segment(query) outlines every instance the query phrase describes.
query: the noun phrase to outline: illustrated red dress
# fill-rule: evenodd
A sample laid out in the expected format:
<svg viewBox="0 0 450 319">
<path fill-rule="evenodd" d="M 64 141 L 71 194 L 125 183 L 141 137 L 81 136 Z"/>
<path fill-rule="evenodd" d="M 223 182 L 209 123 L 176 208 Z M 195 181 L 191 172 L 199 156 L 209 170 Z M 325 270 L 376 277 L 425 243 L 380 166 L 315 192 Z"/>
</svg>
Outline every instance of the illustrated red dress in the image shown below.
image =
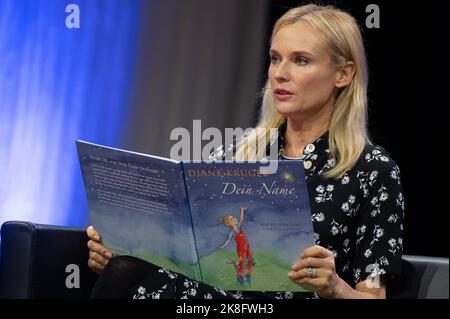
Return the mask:
<svg viewBox="0 0 450 319">
<path fill-rule="evenodd" d="M 236 248 L 239 259 L 238 274 L 240 277 L 244 277 L 244 265 L 246 262 L 247 270 L 247 275 L 251 275 L 251 273 L 253 266 L 253 257 L 251 249 L 245 234 L 241 229 L 239 232 L 235 234 Z"/>
</svg>

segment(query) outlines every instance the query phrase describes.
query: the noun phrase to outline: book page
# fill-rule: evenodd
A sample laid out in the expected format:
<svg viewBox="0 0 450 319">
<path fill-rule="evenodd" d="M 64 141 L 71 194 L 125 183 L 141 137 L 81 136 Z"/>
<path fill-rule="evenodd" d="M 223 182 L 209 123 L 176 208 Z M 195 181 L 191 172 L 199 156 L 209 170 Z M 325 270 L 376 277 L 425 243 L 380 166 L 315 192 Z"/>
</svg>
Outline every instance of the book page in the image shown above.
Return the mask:
<svg viewBox="0 0 450 319">
<path fill-rule="evenodd" d="M 181 164 L 173 161 L 91 144 L 78 142 L 77 146 L 88 200 L 90 222 L 99 232 L 105 245 L 115 254 L 135 256 L 165 268 L 188 275 L 193 278 L 198 278 L 197 259 L 188 209 Z"/>
</svg>

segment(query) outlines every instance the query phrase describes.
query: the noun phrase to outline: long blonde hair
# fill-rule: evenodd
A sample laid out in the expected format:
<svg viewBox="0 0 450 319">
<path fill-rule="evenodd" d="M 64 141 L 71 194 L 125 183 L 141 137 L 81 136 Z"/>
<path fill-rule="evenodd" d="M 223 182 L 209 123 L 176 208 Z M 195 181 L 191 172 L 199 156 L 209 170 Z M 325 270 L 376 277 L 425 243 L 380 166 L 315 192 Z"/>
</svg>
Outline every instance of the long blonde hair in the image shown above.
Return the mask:
<svg viewBox="0 0 450 319">
<path fill-rule="evenodd" d="M 368 72 L 364 47 L 362 37 L 357 23 L 351 15 L 331 6 L 321 6 L 310 4 L 289 10 L 276 22 L 272 34 L 272 39 L 282 27 L 302 21 L 307 22 L 311 26 L 324 34 L 328 40 L 328 47 L 332 60 L 336 66 L 343 66 L 347 61 L 352 61 L 355 66 L 355 74 L 350 84 L 345 87 L 339 92 L 332 111 L 329 130 L 329 140 L 330 156 L 336 158 L 336 166 L 324 174 L 326 177 L 335 178 L 340 177 L 355 164 L 363 150 L 366 143 L 371 143 L 368 136 L 366 124 L 367 118 L 367 94 Z M 264 91 L 260 117 L 257 127 L 245 138 L 245 142 L 237 147 L 236 160 L 256 160 L 264 158 L 268 141 L 273 137 L 270 128 L 278 128 L 286 122 L 286 118 L 278 113 L 273 104 L 273 96 L 269 81 L 267 81 Z"/>
</svg>

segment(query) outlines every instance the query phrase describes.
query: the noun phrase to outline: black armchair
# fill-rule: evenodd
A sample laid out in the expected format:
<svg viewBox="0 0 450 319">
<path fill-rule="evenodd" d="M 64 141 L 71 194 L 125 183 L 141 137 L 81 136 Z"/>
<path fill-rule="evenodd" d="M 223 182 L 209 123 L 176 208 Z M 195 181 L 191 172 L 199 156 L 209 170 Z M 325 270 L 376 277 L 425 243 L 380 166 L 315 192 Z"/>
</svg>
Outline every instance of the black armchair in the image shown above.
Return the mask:
<svg viewBox="0 0 450 319">
<path fill-rule="evenodd" d="M 3 224 L 1 228 L 0 271 L 0 298 L 88 298 L 95 282 L 97 275 L 89 270 L 87 263 L 88 258 L 87 237 L 83 229 L 35 224 L 28 222 L 10 221 Z M 449 298 L 449 258 L 442 258 L 418 256 L 404 256 L 402 263 L 402 275 L 389 282 L 388 298 Z"/>
<path fill-rule="evenodd" d="M 36 224 L 30 222 L 10 221 L 3 224 L 1 228 L 0 269 L 0 298 L 88 298 L 97 277 L 88 267 L 87 263 L 89 251 L 86 245 L 88 238 L 83 229 Z"/>
</svg>

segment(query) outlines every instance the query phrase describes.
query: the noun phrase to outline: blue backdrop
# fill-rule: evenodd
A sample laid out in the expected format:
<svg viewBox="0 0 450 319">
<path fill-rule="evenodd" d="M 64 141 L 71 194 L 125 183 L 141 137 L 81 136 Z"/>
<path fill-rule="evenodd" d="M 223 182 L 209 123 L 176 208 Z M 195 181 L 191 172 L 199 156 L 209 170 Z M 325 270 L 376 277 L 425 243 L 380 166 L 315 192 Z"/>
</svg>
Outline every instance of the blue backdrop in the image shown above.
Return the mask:
<svg viewBox="0 0 450 319">
<path fill-rule="evenodd" d="M 141 0 L 96 0 L 76 1 L 54 0 L 0 0 L 0 223 L 9 220 L 23 220 L 60 225 L 85 226 L 87 213 L 86 202 L 74 141 L 79 138 L 118 147 L 128 108 L 130 90 L 133 85 L 133 73 L 142 4 Z M 66 6 L 76 4 L 79 9 L 79 28 L 67 28 L 66 23 L 67 16 L 73 22 L 72 11 L 66 13 Z"/>
</svg>

